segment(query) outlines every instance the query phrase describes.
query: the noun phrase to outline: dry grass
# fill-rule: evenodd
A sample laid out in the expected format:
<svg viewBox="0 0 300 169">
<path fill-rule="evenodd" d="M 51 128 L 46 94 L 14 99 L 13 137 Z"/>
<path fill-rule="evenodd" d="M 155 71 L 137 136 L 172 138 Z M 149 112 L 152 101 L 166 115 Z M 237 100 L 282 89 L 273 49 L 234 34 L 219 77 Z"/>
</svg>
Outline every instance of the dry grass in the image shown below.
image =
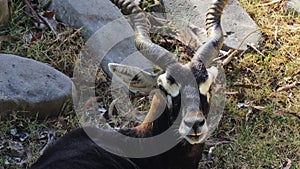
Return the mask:
<svg viewBox="0 0 300 169">
<path fill-rule="evenodd" d="M 10 2 L 12 14 L 11 15 L 11 20 L 7 28 L 0 30 L 0 53 L 14 54 L 33 59 L 46 63 L 59 70 L 72 78 L 74 63 L 78 54 L 84 43 L 84 42 L 79 30 L 74 29 L 61 23 L 58 23 L 58 37 L 49 28 L 40 28 L 35 25 L 37 22 L 27 9 L 22 1 L 12 0 Z M 39 153 L 48 141 L 47 133 L 51 133 L 55 130 L 55 136 L 61 136 L 72 129 L 78 127 L 77 120 L 69 104 L 65 106 L 63 111 L 65 115 L 55 120 L 38 121 L 34 118 L 22 117 L 12 114 L 10 121 L 0 121 L 0 168 L 25 168 L 34 161 L 40 155 Z M 19 133 L 27 133 L 30 135 L 23 141 L 21 141 L 10 132 L 15 128 Z M 7 148 L 14 143 L 18 143 L 20 145 L 11 148 Z M 20 148 L 20 151 L 16 151 L 15 148 Z M 15 164 L 23 162 L 25 164 Z"/>
<path fill-rule="evenodd" d="M 11 20 L 7 29 L 0 31 L 0 49 L 1 53 L 15 54 L 40 61 L 46 63 L 68 75 L 72 76 L 74 67 L 74 63 L 77 56 L 84 43 L 82 36 L 80 34 L 80 30 L 76 30 L 71 27 L 65 25 L 59 22 L 57 26 L 58 30 L 58 35 L 56 36 L 49 28 L 45 27 L 40 27 L 36 26 L 37 22 L 30 12 L 23 3 L 22 1 L 16 1 L 12 0 L 11 3 Z"/>
<path fill-rule="evenodd" d="M 257 48 L 263 55 L 250 48 L 242 55 L 225 67 L 227 77 L 227 90 L 239 93 L 235 95 L 228 95 L 224 116 L 217 130 L 211 139 L 226 140 L 230 143 L 216 145 L 211 159 L 208 161 L 205 154 L 201 163 L 201 168 L 284 168 L 290 159 L 292 168 L 300 168 L 300 84 L 300 44 L 300 17 L 295 17 L 290 14 L 285 14 L 282 1 L 268 5 L 259 5 L 270 1 L 249 0 L 240 0 L 241 4 L 255 21 L 261 29 L 263 36 Z M 75 59 L 84 43 L 79 31 L 67 26 L 60 25 L 58 40 L 50 29 L 40 29 L 34 26 L 34 18 L 26 12 L 24 4 L 20 1 L 12 0 L 11 4 L 13 9 L 12 20 L 8 29 L 0 31 L 0 53 L 12 53 L 47 63 L 68 75 L 72 76 Z M 29 132 L 29 137 L 22 144 L 26 150 L 20 160 L 25 160 L 28 155 L 32 157 L 30 161 L 20 166 L 13 164 L 15 153 L 0 146 L 0 168 L 25 168 L 39 156 L 39 152 L 47 142 L 46 138 L 40 138 L 41 133 L 55 130 L 57 136 L 61 136 L 70 130 L 78 127 L 77 118 L 66 107 L 66 113 L 57 120 L 47 120 L 42 122 L 22 117 L 12 116 L 11 121 L 0 121 L 0 145 L 6 146 L 9 141 L 19 141 L 10 134 L 10 130 L 14 128 L 20 128 L 24 131 Z M 111 100 L 110 97 L 102 97 L 102 101 L 106 110 Z M 29 34 L 35 35 L 43 33 L 41 37 L 32 41 L 27 41 Z M 278 92 L 279 88 L 295 83 L 298 83 L 292 88 Z M 108 95 L 106 88 L 99 88 L 96 92 L 100 95 Z M 251 105 L 247 107 L 237 108 L 237 103 Z M 108 82 L 104 82 L 98 86 L 109 86 Z M 144 101 L 145 107 L 150 105 Z M 205 148 L 208 152 L 210 146 Z"/>
<path fill-rule="evenodd" d="M 241 4 L 255 21 L 258 25 L 263 35 L 257 49 L 264 55 L 261 55 L 253 49 L 249 48 L 246 53 L 234 61 L 225 68 L 227 77 L 228 91 L 237 91 L 239 95 L 231 95 L 227 96 L 226 110 L 222 121 L 219 128 L 213 137 L 230 141 L 230 144 L 216 146 L 214 153 L 213 161 L 204 165 L 208 168 L 283 168 L 290 159 L 292 163 L 291 168 L 300 168 L 300 84 L 299 86 L 300 78 L 300 17 L 295 17 L 290 14 L 285 14 L 283 7 L 284 5 L 283 1 L 267 6 L 261 6 L 265 1 L 251 0 L 252 1 L 240 0 Z M 241 108 L 237 108 L 237 103 L 245 103 L 254 106 L 260 106 L 264 108 L 263 110 L 245 107 Z M 280 88 L 293 83 L 297 83 L 296 87 L 283 91 L 276 91 Z M 254 87 L 246 89 L 246 85 Z"/>
</svg>

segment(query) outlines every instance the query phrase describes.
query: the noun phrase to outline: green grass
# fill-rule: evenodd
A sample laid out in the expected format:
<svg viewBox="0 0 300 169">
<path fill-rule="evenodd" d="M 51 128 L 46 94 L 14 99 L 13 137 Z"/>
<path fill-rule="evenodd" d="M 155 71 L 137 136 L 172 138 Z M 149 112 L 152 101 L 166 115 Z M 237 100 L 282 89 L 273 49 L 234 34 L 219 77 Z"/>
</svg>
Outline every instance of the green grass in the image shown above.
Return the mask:
<svg viewBox="0 0 300 169">
<path fill-rule="evenodd" d="M 252 0 L 239 0 L 241 4 L 255 21 L 258 25 L 263 35 L 258 48 L 264 56 L 250 48 L 242 55 L 225 67 L 227 83 L 227 91 L 237 91 L 238 95 L 227 95 L 224 115 L 218 128 L 210 139 L 226 140 L 230 143 L 216 145 L 211 160 L 207 160 L 205 153 L 200 165 L 203 168 L 284 168 L 290 159 L 292 169 L 300 168 L 300 84 L 300 47 L 299 43 L 300 37 L 300 17 L 295 17 L 290 14 L 285 14 L 283 1 L 267 6 L 258 5 L 268 1 Z M 25 11 L 25 7 L 22 1 L 11 0 L 12 18 L 8 28 L 0 31 L 0 46 L 0 52 L 15 54 L 30 58 L 47 63 L 71 77 L 76 58 L 84 43 L 80 31 L 67 26 L 59 25 L 59 39 L 48 29 L 41 29 L 34 26 L 34 18 Z M 62 136 L 67 132 L 79 126 L 77 118 L 66 104 L 65 114 L 61 115 L 58 120 L 50 120 L 38 121 L 34 118 L 22 117 L 12 115 L 11 120 L 5 121 L 0 121 L 0 143 L 4 141 L 16 141 L 9 132 L 12 128 L 20 127 L 29 132 L 29 137 L 22 144 L 31 156 L 30 160 L 21 166 L 11 164 L 5 164 L 9 157 L 13 157 L 13 153 L 5 149 L 0 149 L 0 168 L 25 168 L 38 158 L 40 150 L 45 146 L 47 140 L 38 137 L 43 131 L 55 130 L 57 136 Z M 100 72 L 99 77 L 105 80 L 99 80 L 97 93 L 107 110 L 112 100 L 107 89 L 110 80 Z M 150 107 L 146 100 L 140 101 L 136 99 L 133 104 L 144 105 L 139 109 L 146 110 Z M 29 33 L 33 34 L 42 33 L 42 37 L 33 41 L 26 41 Z M 295 88 L 279 92 L 276 89 L 294 83 L 299 82 Z M 236 108 L 238 103 L 245 103 L 253 107 L 249 114 L 249 107 Z M 118 116 L 116 120 L 124 120 L 125 117 Z M 255 106 L 260 106 L 265 109 L 256 109 Z M 27 155 L 22 155 L 22 160 L 26 159 Z M 252 88 L 245 87 L 246 85 L 253 86 Z M 207 152 L 211 146 L 206 146 Z"/>
</svg>

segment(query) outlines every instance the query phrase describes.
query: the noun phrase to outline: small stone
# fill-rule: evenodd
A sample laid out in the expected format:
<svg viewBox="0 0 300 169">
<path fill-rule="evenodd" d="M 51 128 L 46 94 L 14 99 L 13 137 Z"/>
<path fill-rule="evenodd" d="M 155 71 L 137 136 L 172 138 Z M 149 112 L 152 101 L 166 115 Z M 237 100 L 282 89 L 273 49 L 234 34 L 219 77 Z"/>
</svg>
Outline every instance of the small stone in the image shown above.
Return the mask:
<svg viewBox="0 0 300 169">
<path fill-rule="evenodd" d="M 25 150 L 22 144 L 22 143 L 14 141 L 9 141 L 8 144 L 9 142 L 9 146 L 7 147 L 10 151 L 12 155 L 17 156 L 22 156 L 25 152 Z"/>
<path fill-rule="evenodd" d="M 238 103 L 237 106 L 237 108 L 241 108 L 244 107 L 244 103 Z"/>
<path fill-rule="evenodd" d="M 15 135 L 16 135 L 18 131 L 17 132 L 17 128 L 13 128 L 10 130 L 10 134 L 14 136 Z"/>
<path fill-rule="evenodd" d="M 14 128 L 10 130 L 11 135 L 15 138 L 21 140 L 19 141 L 23 142 L 29 137 L 29 133 L 25 132 L 19 132 L 17 128 Z"/>
</svg>

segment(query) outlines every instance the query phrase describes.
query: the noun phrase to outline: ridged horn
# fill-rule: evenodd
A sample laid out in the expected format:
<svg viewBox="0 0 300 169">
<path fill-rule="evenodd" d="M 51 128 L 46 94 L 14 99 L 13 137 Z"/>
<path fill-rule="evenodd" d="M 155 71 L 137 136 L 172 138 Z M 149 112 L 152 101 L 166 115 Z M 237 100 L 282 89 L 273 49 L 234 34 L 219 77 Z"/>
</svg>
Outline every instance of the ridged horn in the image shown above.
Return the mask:
<svg viewBox="0 0 300 169">
<path fill-rule="evenodd" d="M 206 14 L 206 29 L 208 36 L 209 40 L 197 51 L 193 59 L 192 60 L 193 62 L 197 62 L 202 61 L 206 66 L 210 64 L 213 59 L 218 56 L 220 50 L 223 44 L 224 39 L 221 24 L 221 18 L 222 12 L 229 0 L 211 0 L 209 7 Z"/>
<path fill-rule="evenodd" d="M 129 16 L 133 24 L 133 27 L 135 34 L 134 36 L 135 44 L 139 51 L 148 59 L 152 62 L 160 67 L 164 70 L 166 70 L 168 66 L 172 65 L 172 64 L 176 63 L 176 60 L 173 54 L 168 51 L 162 47 L 150 41 L 149 35 L 150 23 L 142 9 L 133 1 L 135 0 L 109 0 L 113 3 L 120 8 L 122 13 L 125 15 L 131 15 Z"/>
</svg>

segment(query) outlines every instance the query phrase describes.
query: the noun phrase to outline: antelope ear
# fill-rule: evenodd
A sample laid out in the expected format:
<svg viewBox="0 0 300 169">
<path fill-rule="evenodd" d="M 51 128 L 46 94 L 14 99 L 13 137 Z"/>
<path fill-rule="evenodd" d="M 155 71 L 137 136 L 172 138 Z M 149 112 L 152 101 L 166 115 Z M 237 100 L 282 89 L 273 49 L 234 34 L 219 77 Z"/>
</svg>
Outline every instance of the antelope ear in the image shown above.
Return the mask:
<svg viewBox="0 0 300 169">
<path fill-rule="evenodd" d="M 157 77 L 157 75 L 152 74 L 141 69 L 137 67 L 125 65 L 114 63 L 109 63 L 108 65 L 109 69 L 114 76 L 127 87 L 130 91 L 134 93 L 138 92 L 146 94 L 150 94 L 150 93 L 157 85 L 156 81 Z"/>
<path fill-rule="evenodd" d="M 207 69 L 208 75 L 208 76 L 207 80 L 203 83 L 202 82 L 199 86 L 200 93 L 206 96 L 209 94 L 209 92 L 208 94 L 210 88 L 212 84 L 215 80 L 218 74 L 218 70 L 217 67 L 211 66 L 213 67 L 211 67 Z"/>
</svg>

